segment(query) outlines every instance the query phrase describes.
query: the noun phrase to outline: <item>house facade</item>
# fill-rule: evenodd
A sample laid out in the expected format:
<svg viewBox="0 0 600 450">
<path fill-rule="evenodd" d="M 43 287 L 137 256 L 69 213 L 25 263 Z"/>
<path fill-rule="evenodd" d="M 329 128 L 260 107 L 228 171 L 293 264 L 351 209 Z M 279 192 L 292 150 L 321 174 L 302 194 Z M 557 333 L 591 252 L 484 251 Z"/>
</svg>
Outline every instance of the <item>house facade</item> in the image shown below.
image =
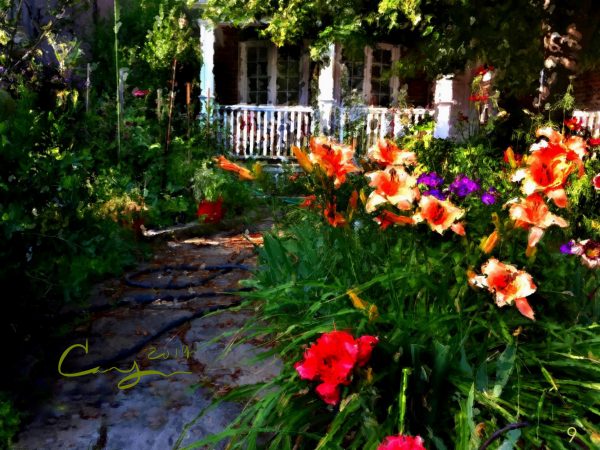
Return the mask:
<svg viewBox="0 0 600 450">
<path fill-rule="evenodd" d="M 477 113 L 470 102 L 472 74 L 467 72 L 428 80 L 423 77 L 403 81 L 391 74 L 393 65 L 402 58 L 403 47 L 392 42 L 384 42 L 360 49 L 347 49 L 339 44 L 331 44 L 320 64 L 310 60 L 308 41 L 278 48 L 271 42 L 260 38 L 258 31 L 262 24 L 241 29 L 225 24 L 214 24 L 206 20 L 199 20 L 203 63 L 200 78 L 202 112 L 214 128 L 223 150 L 238 158 L 260 158 L 270 160 L 285 160 L 291 156 L 291 145 L 306 146 L 311 134 L 324 134 L 340 141 L 350 142 L 360 150 L 372 145 L 379 138 L 400 136 L 408 126 L 430 117 L 435 120 L 434 136 L 440 138 L 458 138 L 458 118 L 465 115 L 484 122 L 491 113 L 491 105 L 485 105 Z M 594 135 L 600 132 L 600 94 L 589 94 L 600 92 L 600 74 L 580 76 L 576 84 L 576 95 L 582 106 L 574 115 L 581 118 Z M 490 84 L 493 73 L 487 73 L 483 81 Z"/>
<path fill-rule="evenodd" d="M 444 96 L 440 88 L 451 89 L 456 83 L 449 79 L 436 83 L 421 77 L 403 81 L 391 74 L 393 64 L 401 58 L 401 45 L 387 42 L 359 49 L 347 49 L 338 44 L 332 44 L 323 62 L 317 64 L 309 58 L 309 42 L 278 48 L 269 41 L 259 38 L 258 28 L 238 29 L 225 24 L 215 25 L 202 19 L 199 23 L 203 63 L 200 76 L 201 98 L 204 114 L 210 114 L 211 122 L 219 127 L 218 136 L 224 148 L 237 157 L 258 157 L 268 159 L 285 159 L 291 155 L 291 144 L 305 146 L 310 135 L 316 133 L 330 135 L 341 141 L 353 142 L 360 147 L 370 145 L 379 138 L 401 135 L 406 126 L 430 117 L 439 116 L 438 108 L 444 108 Z M 435 132 L 442 137 L 448 137 L 449 131 L 441 127 Z M 450 116 L 450 111 L 442 111 L 441 116 Z M 469 95 L 465 89 L 465 101 Z"/>
</svg>

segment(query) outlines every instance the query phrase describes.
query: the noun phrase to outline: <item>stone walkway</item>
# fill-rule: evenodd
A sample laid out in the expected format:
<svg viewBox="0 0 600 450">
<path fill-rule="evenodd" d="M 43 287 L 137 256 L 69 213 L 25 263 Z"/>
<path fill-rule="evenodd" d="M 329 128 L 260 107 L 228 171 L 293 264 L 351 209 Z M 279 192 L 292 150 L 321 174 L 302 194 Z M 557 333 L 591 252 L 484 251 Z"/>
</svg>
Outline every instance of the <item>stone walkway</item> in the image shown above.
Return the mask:
<svg viewBox="0 0 600 450">
<path fill-rule="evenodd" d="M 247 271 L 233 270 L 218 274 L 207 284 L 182 290 L 168 289 L 144 289 L 126 286 L 122 280 L 113 280 L 96 287 L 92 296 L 92 303 L 96 310 L 88 324 L 77 329 L 65 343 L 64 353 L 55 355 L 57 364 L 64 355 L 62 370 L 66 375 L 90 370 L 96 373 L 72 377 L 57 375 L 52 398 L 36 412 L 34 420 L 22 430 L 15 445 L 14 450 L 92 449 L 129 450 L 164 450 L 173 448 L 185 425 L 207 406 L 215 393 L 225 392 L 232 387 L 264 380 L 277 374 L 281 363 L 275 360 L 253 364 L 251 358 L 261 350 L 257 345 L 242 344 L 223 356 L 223 351 L 232 339 L 219 337 L 222 333 L 237 330 L 241 324 L 253 318 L 251 311 L 225 311 L 205 317 L 194 318 L 202 310 L 215 305 L 227 306 L 236 301 L 236 297 L 225 295 L 192 299 L 187 301 L 155 301 L 140 306 L 134 299 L 152 296 L 167 298 L 171 295 L 198 294 L 239 288 L 238 281 L 249 276 Z M 168 265 L 203 265 L 243 264 L 253 266 L 256 262 L 254 247 L 262 242 L 260 234 L 216 235 L 209 238 L 193 238 L 182 241 L 171 240 L 160 245 L 152 262 L 136 270 Z M 222 429 L 237 415 L 241 406 L 237 404 L 221 404 L 195 423 L 184 438 L 183 446 Z M 144 274 L 135 280 L 167 286 L 188 285 L 215 272 L 199 270 L 184 272 L 167 271 Z M 154 338 L 156 334 L 175 321 L 181 321 L 180 325 Z M 135 347 L 141 348 L 115 362 L 115 356 Z M 144 371 L 162 372 L 152 374 Z"/>
</svg>

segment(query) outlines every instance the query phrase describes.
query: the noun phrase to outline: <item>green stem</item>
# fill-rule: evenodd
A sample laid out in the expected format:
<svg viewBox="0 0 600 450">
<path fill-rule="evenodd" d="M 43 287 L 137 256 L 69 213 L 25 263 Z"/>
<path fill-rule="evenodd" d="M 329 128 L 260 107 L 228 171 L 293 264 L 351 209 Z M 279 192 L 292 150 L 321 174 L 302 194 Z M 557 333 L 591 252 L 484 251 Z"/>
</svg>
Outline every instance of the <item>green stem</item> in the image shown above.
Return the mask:
<svg viewBox="0 0 600 450">
<path fill-rule="evenodd" d="M 119 72 L 118 49 L 118 33 L 120 24 L 119 21 L 118 0 L 113 0 L 114 10 L 114 44 L 115 64 L 116 86 L 116 102 L 117 124 L 117 132 L 118 158 L 118 162 L 120 162 L 121 146 L 121 115 L 120 92 L 120 76 Z"/>
<path fill-rule="evenodd" d="M 398 427 L 400 435 L 404 434 L 404 428 L 406 409 L 406 391 L 408 383 L 408 377 L 412 370 L 409 368 L 402 368 L 402 377 L 401 394 L 399 398 L 399 411 L 400 409 L 399 418 L 399 423 Z"/>
</svg>

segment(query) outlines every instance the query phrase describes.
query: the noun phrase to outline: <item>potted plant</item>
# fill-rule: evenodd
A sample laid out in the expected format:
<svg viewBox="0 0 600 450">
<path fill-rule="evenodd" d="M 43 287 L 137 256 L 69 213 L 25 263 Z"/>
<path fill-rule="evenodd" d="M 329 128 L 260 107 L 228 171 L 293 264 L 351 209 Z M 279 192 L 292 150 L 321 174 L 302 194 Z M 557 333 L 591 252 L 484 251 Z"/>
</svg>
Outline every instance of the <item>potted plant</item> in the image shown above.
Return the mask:
<svg viewBox="0 0 600 450">
<path fill-rule="evenodd" d="M 228 181 L 226 175 L 220 170 L 216 170 L 210 167 L 206 161 L 195 172 L 192 180 L 194 196 L 198 203 L 198 208 L 197 213 L 199 220 L 205 223 L 219 223 L 223 218 L 225 211 L 223 204 L 223 189 Z"/>
</svg>

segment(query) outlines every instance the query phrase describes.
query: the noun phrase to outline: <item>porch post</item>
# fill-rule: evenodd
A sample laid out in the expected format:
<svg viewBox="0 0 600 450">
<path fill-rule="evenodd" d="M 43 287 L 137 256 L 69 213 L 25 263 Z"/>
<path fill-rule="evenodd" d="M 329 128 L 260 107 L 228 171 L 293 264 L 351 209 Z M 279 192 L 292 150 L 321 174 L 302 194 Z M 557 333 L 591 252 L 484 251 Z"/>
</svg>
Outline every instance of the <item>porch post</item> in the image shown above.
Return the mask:
<svg viewBox="0 0 600 450">
<path fill-rule="evenodd" d="M 448 138 L 451 134 L 453 123 L 452 119 L 455 112 L 453 106 L 454 106 L 453 95 L 453 75 L 446 75 L 436 81 L 434 94 L 435 110 L 435 124 L 434 137 L 443 139 Z"/>
<path fill-rule="evenodd" d="M 455 75 L 446 75 L 437 80 L 435 87 L 434 100 L 436 123 L 434 133 L 434 137 L 439 138 L 460 138 L 457 124 L 459 112 L 467 117 L 470 109 L 468 100 L 470 89 L 470 82 L 468 74 L 466 73 Z"/>
<path fill-rule="evenodd" d="M 200 30 L 200 42 L 202 63 L 200 71 L 200 95 L 201 115 L 205 116 L 208 111 L 209 102 L 213 102 L 215 93 L 214 84 L 214 56 L 215 34 L 214 26 L 208 20 L 200 19 L 198 22 Z"/>
<path fill-rule="evenodd" d="M 335 81 L 334 70 L 336 58 L 336 46 L 333 42 L 329 47 L 319 74 L 318 84 L 319 90 L 318 99 L 318 105 L 320 116 L 320 130 L 322 134 L 331 135 L 333 131 L 332 127 L 333 123 L 333 109 L 335 101 L 334 92 Z"/>
</svg>

